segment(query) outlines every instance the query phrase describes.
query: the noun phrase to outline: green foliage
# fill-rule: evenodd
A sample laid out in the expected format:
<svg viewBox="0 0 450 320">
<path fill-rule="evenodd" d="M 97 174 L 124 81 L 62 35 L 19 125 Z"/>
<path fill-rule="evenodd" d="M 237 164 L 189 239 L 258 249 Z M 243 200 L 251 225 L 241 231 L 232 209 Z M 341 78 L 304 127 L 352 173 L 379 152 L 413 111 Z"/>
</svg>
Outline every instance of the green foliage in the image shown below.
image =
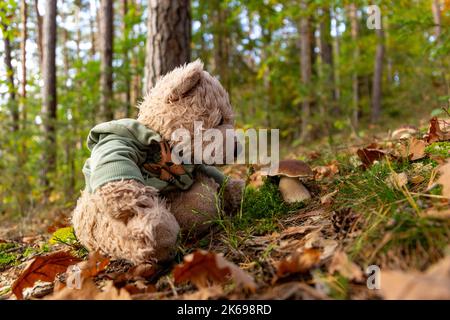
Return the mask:
<svg viewBox="0 0 450 320">
<path fill-rule="evenodd" d="M 442 142 L 436 142 L 431 144 L 425 148 L 425 152 L 432 155 L 441 157 L 445 158 L 449 158 L 450 156 L 450 142 L 446 141 Z"/>
<path fill-rule="evenodd" d="M 49 240 L 49 245 L 62 244 L 70 247 L 75 255 L 80 257 L 84 257 L 88 254 L 88 250 L 83 246 L 79 242 L 75 235 L 73 227 L 66 227 L 58 229 L 54 232 Z"/>
<path fill-rule="evenodd" d="M 0 243 L 0 270 L 11 265 L 15 264 L 17 261 L 17 255 L 12 252 L 8 252 L 11 250 L 9 249 L 13 249 L 17 247 L 17 244 L 9 242 L 10 243 Z"/>
<path fill-rule="evenodd" d="M 257 233 L 263 233 L 269 231 L 273 231 L 277 229 L 276 223 L 276 219 L 283 215 L 293 212 L 303 207 L 303 203 L 288 204 L 283 201 L 277 184 L 269 179 L 266 179 L 261 187 L 257 189 L 250 186 L 247 187 L 244 194 L 243 203 L 243 213 L 241 217 L 236 217 L 236 223 L 241 228 L 253 227 Z"/>
<path fill-rule="evenodd" d="M 432 198 L 413 196 L 410 191 L 420 191 L 420 188 L 426 188 L 426 183 L 430 178 L 431 172 L 434 166 L 430 160 L 426 159 L 415 163 L 405 162 L 392 163 L 385 161 L 381 161 L 365 171 L 358 169 L 346 176 L 342 176 L 337 182 L 336 188 L 340 191 L 336 196 L 334 205 L 335 209 L 349 208 L 363 216 L 362 234 L 356 238 L 350 249 L 351 256 L 367 264 L 372 264 L 382 255 L 391 251 L 416 259 L 410 263 L 418 268 L 422 268 L 441 257 L 450 237 L 450 225 L 449 221 L 432 219 L 421 216 L 421 211 L 429 206 L 424 201 L 430 202 Z M 406 185 L 406 191 L 394 188 L 388 181 L 388 177 L 394 172 L 398 173 L 403 172 L 409 174 L 419 174 L 425 178 L 423 185 Z M 438 188 L 430 190 L 430 194 L 440 194 Z"/>
</svg>

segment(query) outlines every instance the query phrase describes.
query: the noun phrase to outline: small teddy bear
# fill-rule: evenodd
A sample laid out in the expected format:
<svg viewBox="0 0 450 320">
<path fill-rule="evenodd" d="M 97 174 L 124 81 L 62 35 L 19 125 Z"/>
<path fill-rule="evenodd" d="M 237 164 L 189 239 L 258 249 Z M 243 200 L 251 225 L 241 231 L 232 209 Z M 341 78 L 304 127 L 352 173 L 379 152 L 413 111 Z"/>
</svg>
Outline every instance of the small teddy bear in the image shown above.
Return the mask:
<svg viewBox="0 0 450 320">
<path fill-rule="evenodd" d="M 87 249 L 100 251 L 114 258 L 125 259 L 135 263 L 158 263 L 171 259 L 175 253 L 177 238 L 180 231 L 190 234 L 199 234 L 207 230 L 220 213 L 218 191 L 223 187 L 223 206 L 228 214 L 235 213 L 240 204 L 244 184 L 242 180 L 229 179 L 214 167 L 203 164 L 177 164 L 172 161 L 170 151 L 173 147 L 172 132 L 183 127 L 194 136 L 194 122 L 200 122 L 203 130 L 215 128 L 224 133 L 234 125 L 234 116 L 228 95 L 217 79 L 204 70 L 202 62 L 198 60 L 186 65 L 178 67 L 161 78 L 149 92 L 139 107 L 138 119 L 121 119 L 99 124 L 90 131 L 87 142 L 91 155 L 83 167 L 86 185 L 73 213 L 72 221 L 77 238 Z"/>
</svg>

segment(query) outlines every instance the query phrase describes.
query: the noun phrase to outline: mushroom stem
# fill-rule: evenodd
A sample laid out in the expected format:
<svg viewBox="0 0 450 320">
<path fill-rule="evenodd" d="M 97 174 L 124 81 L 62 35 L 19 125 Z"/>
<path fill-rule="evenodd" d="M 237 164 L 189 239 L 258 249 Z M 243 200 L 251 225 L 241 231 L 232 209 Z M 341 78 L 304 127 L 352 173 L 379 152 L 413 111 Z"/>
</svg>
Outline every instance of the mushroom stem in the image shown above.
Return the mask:
<svg viewBox="0 0 450 320">
<path fill-rule="evenodd" d="M 280 178 L 279 189 L 285 202 L 292 203 L 304 201 L 311 198 L 311 194 L 306 188 L 299 180 L 298 178 L 286 177 L 284 176 Z"/>
</svg>

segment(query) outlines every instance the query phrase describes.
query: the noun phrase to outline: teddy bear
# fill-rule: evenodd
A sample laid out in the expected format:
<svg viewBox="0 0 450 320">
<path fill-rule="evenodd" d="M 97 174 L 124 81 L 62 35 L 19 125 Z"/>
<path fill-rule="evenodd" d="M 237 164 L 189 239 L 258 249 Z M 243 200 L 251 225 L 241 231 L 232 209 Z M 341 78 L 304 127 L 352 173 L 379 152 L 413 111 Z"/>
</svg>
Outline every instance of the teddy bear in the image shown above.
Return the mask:
<svg viewBox="0 0 450 320">
<path fill-rule="evenodd" d="M 216 129 L 223 133 L 234 127 L 234 113 L 227 93 L 217 79 L 204 70 L 202 61 L 198 60 L 176 68 L 159 79 L 140 104 L 137 119 L 120 119 L 98 124 L 89 133 L 87 144 L 91 153 L 83 168 L 86 186 L 78 200 L 72 215 L 72 222 L 77 239 L 90 251 L 99 251 L 113 258 L 124 259 L 136 264 L 145 263 L 161 263 L 174 258 L 179 233 L 189 235 L 200 235 L 208 230 L 222 212 L 234 214 L 241 203 L 244 181 L 227 177 L 216 167 L 202 163 L 175 163 L 171 157 L 174 144 L 173 133 L 180 128 L 194 136 L 195 122 L 202 123 L 201 130 Z"/>
</svg>

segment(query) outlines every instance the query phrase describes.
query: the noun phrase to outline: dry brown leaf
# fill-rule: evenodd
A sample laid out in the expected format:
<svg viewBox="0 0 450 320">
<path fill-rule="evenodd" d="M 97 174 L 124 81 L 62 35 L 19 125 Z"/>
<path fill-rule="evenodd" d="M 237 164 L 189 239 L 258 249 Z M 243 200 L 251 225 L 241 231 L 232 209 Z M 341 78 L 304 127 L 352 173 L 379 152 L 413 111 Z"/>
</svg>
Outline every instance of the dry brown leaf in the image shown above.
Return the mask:
<svg viewBox="0 0 450 320">
<path fill-rule="evenodd" d="M 450 219 L 450 208 L 442 209 L 440 210 L 436 208 L 431 208 L 421 213 L 421 216 L 426 217 L 440 219 Z"/>
<path fill-rule="evenodd" d="M 350 280 L 355 280 L 359 282 L 363 281 L 364 275 L 360 267 L 354 263 L 350 261 L 346 253 L 342 251 L 337 251 L 334 255 L 328 270 L 330 274 L 334 274 L 336 271 L 346 278 Z"/>
<path fill-rule="evenodd" d="M 408 145 L 401 144 L 398 150 L 399 153 L 402 158 L 406 158 L 412 161 L 418 160 L 423 158 L 426 156 L 425 149 L 428 144 L 425 141 L 414 138 L 413 138 L 409 141 Z"/>
<path fill-rule="evenodd" d="M 404 172 L 398 173 L 392 172 L 388 177 L 386 183 L 393 188 L 398 189 L 400 189 L 408 183 L 408 178 L 406 173 Z"/>
<path fill-rule="evenodd" d="M 328 205 L 333 203 L 333 199 L 334 197 L 338 192 L 338 190 L 336 190 L 323 196 L 320 199 L 321 204 Z"/>
<path fill-rule="evenodd" d="M 28 266 L 23 271 L 13 284 L 12 287 L 12 291 L 18 299 L 23 299 L 23 289 L 34 285 L 36 281 L 40 281 L 53 282 L 57 274 L 65 272 L 68 267 L 75 264 L 82 259 L 73 256 L 70 252 L 64 251 L 59 251 L 42 256 L 38 256 L 29 262 Z"/>
<path fill-rule="evenodd" d="M 339 174 L 339 169 L 338 162 L 335 160 L 330 163 L 330 164 L 323 166 L 317 166 L 312 169 L 314 173 L 315 177 L 315 179 L 320 180 L 326 177 L 330 178 L 334 177 L 338 172 Z"/>
<path fill-rule="evenodd" d="M 388 156 L 391 156 L 387 151 L 379 149 L 376 145 L 369 145 L 368 147 L 360 149 L 357 150 L 357 154 L 361 161 L 364 168 L 369 168 L 375 161 L 379 161 L 384 158 Z"/>
<path fill-rule="evenodd" d="M 450 161 L 447 161 L 446 163 L 439 168 L 439 171 L 440 175 L 436 182 L 437 183 L 442 185 L 442 195 L 445 197 L 450 198 Z"/>
<path fill-rule="evenodd" d="M 429 144 L 430 143 L 441 141 L 445 141 L 450 140 L 450 133 L 447 129 L 448 125 L 444 120 L 440 120 L 434 117 L 430 120 L 429 130 L 426 136 L 426 140 Z M 442 129 L 440 123 L 438 122 L 442 121 Z"/>
<path fill-rule="evenodd" d="M 118 289 L 114 287 L 112 281 L 108 281 L 102 290 L 99 289 L 91 278 L 89 278 L 84 280 L 80 289 L 65 287 L 59 291 L 54 293 L 45 299 L 52 300 L 130 300 L 131 298 L 129 293 L 124 289 Z"/>
<path fill-rule="evenodd" d="M 304 273 L 308 271 L 319 263 L 321 255 L 321 251 L 313 248 L 308 248 L 310 249 L 299 250 L 290 255 L 286 258 L 277 263 L 276 267 L 277 271 L 277 277 L 282 277 L 291 274 L 300 273 Z"/>
<path fill-rule="evenodd" d="M 425 177 L 421 175 L 415 175 L 410 178 L 411 183 L 415 184 L 419 184 L 423 182 L 424 180 L 425 182 Z"/>
<path fill-rule="evenodd" d="M 184 300 L 204 300 L 215 299 L 219 298 L 224 294 L 223 290 L 220 286 L 216 285 L 208 287 L 199 289 L 199 290 L 193 293 L 188 293 L 183 295 L 182 298 Z"/>
<path fill-rule="evenodd" d="M 440 299 L 450 299 L 450 257 L 446 257 L 436 264 L 430 267 L 427 271 L 422 273 L 413 271 L 409 272 L 397 271 L 382 271 L 381 276 L 381 292 L 384 298 L 389 300 L 396 299 L 404 300 L 429 299 L 435 300 Z"/>
<path fill-rule="evenodd" d="M 252 277 L 233 263 L 225 259 L 222 255 L 202 250 L 199 250 L 184 257 L 184 262 L 176 266 L 173 271 L 174 279 L 176 284 L 187 281 L 191 281 L 198 288 L 204 288 L 209 286 L 210 282 L 215 283 L 222 283 L 226 282 L 231 278 L 237 285 L 254 292 L 256 289 L 256 285 Z"/>
</svg>

